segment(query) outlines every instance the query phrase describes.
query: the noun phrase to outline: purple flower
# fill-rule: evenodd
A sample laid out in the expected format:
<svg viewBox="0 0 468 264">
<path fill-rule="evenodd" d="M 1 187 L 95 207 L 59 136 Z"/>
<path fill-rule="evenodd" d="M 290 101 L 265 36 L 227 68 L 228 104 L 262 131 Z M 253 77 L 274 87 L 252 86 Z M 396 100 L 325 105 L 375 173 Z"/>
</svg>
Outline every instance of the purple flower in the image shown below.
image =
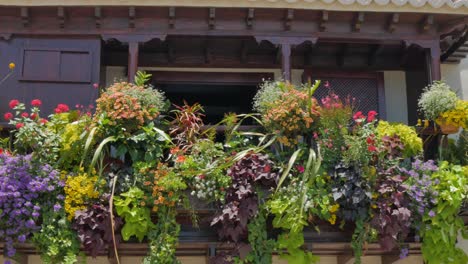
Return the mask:
<svg viewBox="0 0 468 264">
<path fill-rule="evenodd" d="M 400 252 L 400 259 L 404 259 L 405 258 L 408 256 L 409 250 L 406 248 L 402 248 Z"/>
<path fill-rule="evenodd" d="M 57 204 L 56 203 L 53 207 L 54 212 L 57 212 L 62 208 L 61 205 Z"/>
<path fill-rule="evenodd" d="M 434 217 L 435 216 L 435 212 L 431 210 L 431 212 L 430 210 L 428 214 L 430 217 Z"/>
<path fill-rule="evenodd" d="M 26 237 L 23 233 L 23 235 L 18 236 L 18 240 L 20 243 L 24 243 L 26 241 Z"/>
<path fill-rule="evenodd" d="M 35 218 L 37 218 L 41 215 L 36 211 L 35 210 L 32 214 L 32 216 Z"/>
</svg>

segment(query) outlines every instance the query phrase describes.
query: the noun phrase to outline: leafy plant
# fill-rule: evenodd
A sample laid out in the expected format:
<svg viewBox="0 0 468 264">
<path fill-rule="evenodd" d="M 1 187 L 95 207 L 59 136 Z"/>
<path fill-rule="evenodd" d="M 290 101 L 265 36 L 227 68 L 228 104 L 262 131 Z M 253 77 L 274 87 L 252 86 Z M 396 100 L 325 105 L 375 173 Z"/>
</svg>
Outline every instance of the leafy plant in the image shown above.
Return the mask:
<svg viewBox="0 0 468 264">
<path fill-rule="evenodd" d="M 150 209 L 140 205 L 144 195 L 143 191 L 136 187 L 132 187 L 128 192 L 120 194 L 119 196 L 114 197 L 114 204 L 118 215 L 124 219 L 124 225 L 121 231 L 123 240 L 128 241 L 132 236 L 136 236 L 140 243 L 154 225 L 152 222 L 150 214 Z"/>
<path fill-rule="evenodd" d="M 396 124 L 392 124 L 388 122 L 384 121 L 379 121 L 376 129 L 377 135 L 380 138 L 387 136 L 391 137 L 395 135 L 399 137 L 404 147 L 403 152 L 403 157 L 407 158 L 408 157 L 413 157 L 422 154 L 423 148 L 422 139 L 418 137 L 416 131 L 412 128 L 406 125 L 397 123 Z"/>
<path fill-rule="evenodd" d="M 143 261 L 144 264 L 175 264 L 180 263 L 175 256 L 175 252 L 178 240 L 178 237 L 180 229 L 180 225 L 176 221 L 176 212 L 174 208 L 162 207 L 158 212 L 158 220 L 155 226 L 152 227 L 148 234 L 149 246 L 150 247 L 149 256 L 145 257 Z"/>
<path fill-rule="evenodd" d="M 227 171 L 232 180 L 232 184 L 226 192 L 225 204 L 222 209 L 222 212 L 216 215 L 211 223 L 212 226 L 219 225 L 218 233 L 220 238 L 238 242 L 247 237 L 248 231 L 247 226 L 250 219 L 257 215 L 258 209 L 258 197 L 253 186 L 256 184 L 265 186 L 274 185 L 277 179 L 278 175 L 274 170 L 274 164 L 267 155 L 254 153 L 250 152 L 238 161 Z"/>
<path fill-rule="evenodd" d="M 115 243 L 119 243 L 121 239 L 120 233 L 123 223 L 121 217 L 115 217 L 112 219 L 110 212 L 109 207 L 100 203 L 96 203 L 89 206 L 84 210 L 75 211 L 75 220 L 72 225 L 73 229 L 77 232 L 79 240 L 83 246 L 86 253 L 94 257 L 98 256 L 99 252 L 105 249 L 109 245 L 113 245 L 113 237 L 115 237 Z M 112 228 L 112 224 L 112 220 L 114 228 Z M 116 234 L 113 234 L 115 230 Z"/>
<path fill-rule="evenodd" d="M 189 105 L 184 100 L 184 105 L 180 106 L 174 105 L 176 109 L 171 112 L 174 114 L 174 118 L 171 124 L 171 128 L 169 134 L 174 138 L 174 143 L 184 151 L 189 150 L 192 146 L 198 139 L 202 133 L 203 121 L 204 114 L 203 113 L 203 107 L 197 103 L 193 105 Z"/>
<path fill-rule="evenodd" d="M 98 175 L 90 175 L 86 173 L 81 169 L 77 175 L 65 175 L 66 179 L 66 183 L 64 188 L 65 194 L 64 208 L 67 215 L 68 220 L 72 220 L 75 216 L 75 212 L 78 210 L 82 210 L 86 209 L 86 204 L 94 199 L 98 199 L 100 194 L 97 189 L 98 185 Z"/>
<path fill-rule="evenodd" d="M 432 174 L 433 180 L 438 180 L 438 183 L 432 187 L 438 192 L 437 204 L 431 213 L 428 213 L 423 216 L 423 223 L 420 232 L 423 239 L 422 246 L 423 259 L 429 264 L 442 263 L 468 263 L 468 255 L 460 248 L 456 246 L 458 234 L 461 234 L 465 239 L 468 238 L 468 231 L 463 221 L 458 214 L 459 214 L 461 207 L 467 198 L 468 192 L 468 167 L 462 167 L 458 165 L 451 165 L 446 162 L 442 162 L 439 167 L 438 171 Z"/>
<path fill-rule="evenodd" d="M 70 224 L 67 220 L 63 209 L 59 209 L 56 211 L 48 212 L 43 216 L 43 220 L 40 231 L 34 233 L 32 240 L 41 254 L 41 258 L 44 263 L 49 264 L 61 263 L 66 264 L 72 264 L 77 262 L 77 256 L 79 253 L 79 243 L 77 235 L 71 228 Z"/>
<path fill-rule="evenodd" d="M 252 219 L 248 225 L 248 239 L 251 250 L 242 262 L 245 263 L 253 263 L 272 264 L 272 254 L 276 244 L 274 240 L 268 239 L 266 211 L 261 208 L 256 216 Z"/>
</svg>

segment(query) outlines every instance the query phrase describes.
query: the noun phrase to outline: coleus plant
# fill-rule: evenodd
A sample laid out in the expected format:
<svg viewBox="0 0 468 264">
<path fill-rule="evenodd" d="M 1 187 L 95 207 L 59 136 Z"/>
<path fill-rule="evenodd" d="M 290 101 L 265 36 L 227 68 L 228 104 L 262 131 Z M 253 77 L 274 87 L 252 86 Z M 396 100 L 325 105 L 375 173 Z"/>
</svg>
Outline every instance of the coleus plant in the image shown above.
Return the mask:
<svg viewBox="0 0 468 264">
<path fill-rule="evenodd" d="M 278 177 L 278 173 L 274 171 L 274 163 L 269 159 L 268 155 L 250 152 L 238 161 L 227 171 L 232 180 L 232 184 L 228 189 L 226 193 L 225 204 L 219 214 L 215 216 L 211 224 L 212 226 L 216 225 L 220 227 L 218 231 L 220 238 L 235 242 L 239 242 L 243 239 L 247 238 L 248 232 L 247 226 L 250 220 L 257 214 L 259 203 L 258 197 L 254 187 L 255 185 L 264 186 L 270 186 L 274 185 Z"/>
</svg>

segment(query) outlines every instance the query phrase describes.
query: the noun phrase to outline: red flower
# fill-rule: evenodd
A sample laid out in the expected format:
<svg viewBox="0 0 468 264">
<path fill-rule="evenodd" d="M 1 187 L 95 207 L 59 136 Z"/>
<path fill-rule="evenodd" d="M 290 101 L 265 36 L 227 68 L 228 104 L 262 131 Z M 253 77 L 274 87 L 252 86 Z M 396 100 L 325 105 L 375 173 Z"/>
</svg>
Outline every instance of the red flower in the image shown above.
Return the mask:
<svg viewBox="0 0 468 264">
<path fill-rule="evenodd" d="M 369 111 L 368 114 L 368 122 L 371 122 L 375 120 L 375 116 L 377 115 L 377 112 L 372 110 L 373 111 Z"/>
<path fill-rule="evenodd" d="M 37 114 L 36 113 L 32 113 L 30 117 L 32 118 L 30 119 L 34 119 L 33 120 L 37 118 Z"/>
<path fill-rule="evenodd" d="M 16 107 L 19 103 L 19 101 L 15 99 L 13 101 L 12 99 L 9 103 L 9 107 L 12 109 Z"/>
<path fill-rule="evenodd" d="M 17 123 L 16 126 L 17 129 L 19 129 L 23 127 L 24 127 L 24 123 Z"/>
<path fill-rule="evenodd" d="M 4 152 L 2 148 L 0 148 L 0 154 L 4 154 L 2 153 Z"/>
<path fill-rule="evenodd" d="M 65 104 L 58 104 L 54 111 L 56 112 L 54 113 L 62 113 L 67 112 L 69 111 L 69 107 Z"/>
<path fill-rule="evenodd" d="M 271 171 L 271 167 L 268 165 L 267 164 L 264 168 L 264 171 L 265 173 L 269 173 Z"/>
<path fill-rule="evenodd" d="M 39 122 L 42 124 L 46 124 L 48 121 L 46 119 L 42 118 Z"/>
<path fill-rule="evenodd" d="M 30 115 L 26 112 L 24 112 L 20 115 L 24 118 L 30 117 L 28 116 Z"/>
<path fill-rule="evenodd" d="M 374 141 L 371 137 L 367 137 L 366 141 L 368 145 L 369 144 L 373 144 L 374 142 Z"/>
<path fill-rule="evenodd" d="M 371 145 L 368 146 L 368 151 L 373 152 L 375 152 L 377 149 L 375 146 Z"/>
<path fill-rule="evenodd" d="M 205 175 L 202 174 L 198 176 L 200 180 L 201 178 L 201 180 L 205 179 Z"/>
<path fill-rule="evenodd" d="M 365 116 L 361 113 L 363 112 L 359 111 L 357 112 L 353 115 L 353 119 L 356 121 L 359 119 L 365 118 Z"/>
<path fill-rule="evenodd" d="M 31 105 L 34 107 L 38 107 L 42 105 L 42 104 L 41 100 L 37 99 L 33 99 L 31 102 Z"/>
<path fill-rule="evenodd" d="M 12 119 L 13 118 L 13 114 L 9 112 L 8 112 L 4 114 L 4 119 L 8 121 Z"/>
</svg>

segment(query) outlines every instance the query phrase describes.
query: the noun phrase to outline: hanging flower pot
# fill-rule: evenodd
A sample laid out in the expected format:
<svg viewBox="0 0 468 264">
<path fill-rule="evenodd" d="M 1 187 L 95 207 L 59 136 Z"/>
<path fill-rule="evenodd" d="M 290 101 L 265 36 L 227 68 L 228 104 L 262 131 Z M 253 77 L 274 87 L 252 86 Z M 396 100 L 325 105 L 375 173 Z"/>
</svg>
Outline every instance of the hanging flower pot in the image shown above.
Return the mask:
<svg viewBox="0 0 468 264">
<path fill-rule="evenodd" d="M 446 122 L 446 120 L 442 120 L 439 122 L 437 122 L 440 128 L 440 130 L 442 133 L 443 134 L 454 134 L 458 133 L 459 129 L 459 126 L 454 125 L 450 123 Z"/>
</svg>

